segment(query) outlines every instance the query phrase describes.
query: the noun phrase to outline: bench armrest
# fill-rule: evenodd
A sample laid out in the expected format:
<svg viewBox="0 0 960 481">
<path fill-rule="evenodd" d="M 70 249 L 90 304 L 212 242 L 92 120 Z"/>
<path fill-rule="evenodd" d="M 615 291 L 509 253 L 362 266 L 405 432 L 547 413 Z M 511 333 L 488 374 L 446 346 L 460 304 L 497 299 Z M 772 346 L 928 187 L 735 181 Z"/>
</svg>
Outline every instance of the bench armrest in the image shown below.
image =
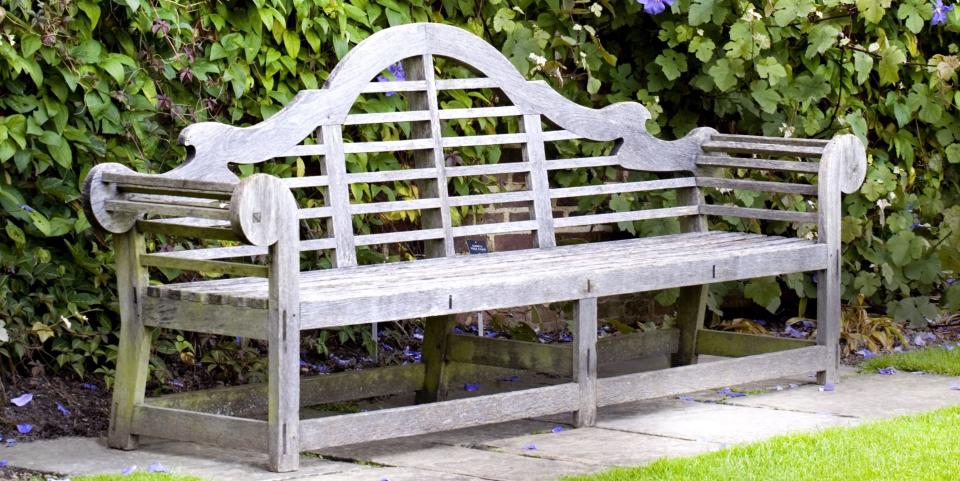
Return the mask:
<svg viewBox="0 0 960 481">
<path fill-rule="evenodd" d="M 835 181 L 839 181 L 839 188 L 844 193 L 849 194 L 858 191 L 865 179 L 867 166 L 865 145 L 854 134 L 846 134 L 833 137 L 824 149 L 821 159 L 819 176 L 821 180 L 830 178 L 829 173 L 834 171 L 836 176 Z"/>
<path fill-rule="evenodd" d="M 191 232 L 202 238 L 231 238 L 256 246 L 270 246 L 278 240 L 281 230 L 296 226 L 297 206 L 292 194 L 279 178 L 264 174 L 257 174 L 237 182 L 195 180 L 169 176 L 140 174 L 120 164 L 106 163 L 95 166 L 89 173 L 84 182 L 82 201 L 85 212 L 92 225 L 104 231 L 116 234 L 128 232 L 147 215 L 174 217 L 158 223 L 167 225 L 172 232 Z M 163 226 L 156 231 L 162 232 Z"/>
</svg>

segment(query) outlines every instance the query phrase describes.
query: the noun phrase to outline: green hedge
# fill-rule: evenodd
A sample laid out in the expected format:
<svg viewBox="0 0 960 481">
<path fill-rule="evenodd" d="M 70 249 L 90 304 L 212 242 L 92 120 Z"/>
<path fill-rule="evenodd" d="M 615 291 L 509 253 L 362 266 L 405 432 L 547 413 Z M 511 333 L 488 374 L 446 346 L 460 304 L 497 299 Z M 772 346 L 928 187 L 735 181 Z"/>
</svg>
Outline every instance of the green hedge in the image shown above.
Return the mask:
<svg viewBox="0 0 960 481">
<path fill-rule="evenodd" d="M 678 137 L 696 125 L 716 126 L 721 131 L 825 138 L 849 130 L 868 142 L 870 166 L 865 187 L 844 199 L 844 299 L 864 295 L 869 305 L 918 325 L 960 305 L 960 283 L 949 285 L 960 268 L 960 123 L 957 81 L 960 10 L 933 19 L 934 5 L 921 0 L 786 1 L 677 0 L 656 16 L 658 0 L 542 1 L 257 0 L 253 2 L 172 2 L 160 0 L 5 1 L 0 2 L 0 236 L 0 315 L 10 339 L 0 343 L 0 361 L 21 369 L 34 364 L 70 368 L 81 374 L 94 367 L 112 365 L 116 305 L 109 239 L 92 230 L 78 203 L 80 181 L 94 163 L 121 162 L 143 172 L 163 171 L 180 162 L 184 152 L 174 145 L 178 131 L 193 121 L 214 120 L 237 124 L 254 123 L 278 111 L 299 89 L 316 88 L 350 47 L 378 29 L 414 21 L 442 22 L 464 27 L 498 46 L 523 73 L 546 79 L 573 100 L 590 106 L 637 99 L 654 114 L 648 129 L 666 138 Z M 813 296 L 813 281 L 800 275 L 781 281 L 762 279 L 744 284 L 745 296 L 774 311 L 782 289 L 793 289 L 803 298 Z M 611 208 L 628 208 L 636 199 L 625 195 L 610 202 Z M 765 200 L 740 196 L 744 206 Z M 184 352 L 174 339 L 164 349 Z"/>
</svg>

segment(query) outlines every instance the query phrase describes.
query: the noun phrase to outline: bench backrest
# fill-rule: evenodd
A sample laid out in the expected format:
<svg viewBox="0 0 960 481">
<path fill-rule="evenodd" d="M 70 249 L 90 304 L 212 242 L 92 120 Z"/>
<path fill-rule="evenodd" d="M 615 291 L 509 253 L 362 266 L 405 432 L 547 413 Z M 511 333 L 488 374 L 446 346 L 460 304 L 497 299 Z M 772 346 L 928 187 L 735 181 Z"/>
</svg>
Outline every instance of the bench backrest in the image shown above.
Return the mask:
<svg viewBox="0 0 960 481">
<path fill-rule="evenodd" d="M 183 131 L 180 141 L 191 149 L 188 162 L 165 175 L 173 177 L 219 181 L 236 181 L 227 163 L 250 164 L 280 157 L 316 157 L 323 165 L 323 174 L 285 179 L 291 188 L 323 188 L 324 205 L 300 209 L 300 219 L 328 218 L 332 237 L 305 241 L 305 247 L 334 248 L 339 266 L 356 265 L 355 246 L 426 240 L 429 256 L 452 255 L 457 238 L 508 232 L 535 232 L 538 247 L 554 246 L 556 229 L 697 214 L 696 204 L 640 211 L 553 218 L 556 200 L 592 195 L 696 187 L 693 172 L 701 144 L 715 131 L 701 128 L 681 140 L 669 142 L 654 138 L 643 127 L 650 113 L 639 103 L 621 103 L 597 110 L 574 104 L 542 82 L 528 82 L 501 53 L 481 39 L 459 28 L 437 24 L 413 24 L 380 31 L 358 44 L 332 72 L 322 89 L 301 92 L 282 110 L 262 123 L 243 129 L 215 123 L 194 124 Z M 681 177 L 616 184 L 552 189 L 548 181 L 549 170 L 612 166 L 651 171 L 686 171 Z M 354 234 L 352 216 L 411 210 L 420 210 L 423 219 L 417 230 L 363 235 Z M 523 220 L 456 226 L 450 209 L 466 206 L 529 203 L 530 212 Z M 351 184 L 412 180 L 420 192 L 416 199 L 351 205 Z M 525 177 L 526 190 L 451 196 L 447 184 L 458 177 L 508 174 Z M 448 155 L 457 149 L 491 145 L 520 146 L 523 161 L 472 165 L 449 165 Z M 492 117 L 515 117 L 518 132 L 481 135 L 443 136 L 442 122 Z M 375 172 L 347 173 L 348 156 L 403 151 L 414 159 L 414 168 Z M 546 144 L 573 139 L 617 142 L 610 155 L 583 158 L 547 159 Z M 497 89 L 509 100 L 494 107 L 444 109 L 439 98 L 445 90 Z M 351 125 L 410 122 L 408 139 L 388 141 L 344 141 L 344 131 Z M 358 98 L 366 93 L 401 92 L 407 101 L 408 111 L 377 113 L 350 113 Z M 434 57 L 448 57 L 478 72 L 477 78 L 435 78 Z M 402 62 L 405 80 L 377 81 L 382 72 Z"/>
</svg>

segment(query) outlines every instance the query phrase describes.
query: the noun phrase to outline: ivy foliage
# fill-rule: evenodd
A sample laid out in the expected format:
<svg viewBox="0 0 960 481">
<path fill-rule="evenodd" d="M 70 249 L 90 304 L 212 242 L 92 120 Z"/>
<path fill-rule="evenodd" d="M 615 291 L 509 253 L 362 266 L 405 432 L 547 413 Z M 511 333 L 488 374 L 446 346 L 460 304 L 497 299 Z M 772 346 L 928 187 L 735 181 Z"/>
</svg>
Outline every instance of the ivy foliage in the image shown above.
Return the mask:
<svg viewBox="0 0 960 481">
<path fill-rule="evenodd" d="M 960 91 L 957 87 L 960 10 L 936 12 L 927 0 L 677 0 L 646 9 L 634 0 L 435 0 L 270 0 L 180 3 L 161 0 L 96 0 L 48 1 L 2 0 L 0 12 L 0 306 L 0 356 L 16 367 L 34 363 L 71 368 L 80 374 L 111 359 L 117 315 L 109 239 L 92 230 L 78 203 L 81 179 L 96 162 L 120 162 L 142 172 L 162 172 L 180 163 L 185 153 L 174 145 L 178 131 L 192 122 L 212 120 L 238 124 L 253 124 L 275 113 L 301 89 L 317 89 L 350 47 L 379 29 L 410 22 L 441 22 L 466 28 L 498 47 L 523 74 L 546 80 L 576 103 L 599 106 L 626 100 L 642 101 L 653 114 L 647 129 L 665 138 L 679 137 L 698 124 L 729 132 L 826 138 L 837 132 L 853 132 L 869 145 L 869 173 L 863 189 L 843 200 L 843 298 L 850 300 L 862 293 L 869 305 L 917 325 L 937 318 L 943 310 L 960 309 L 960 283 L 951 283 L 960 268 Z M 811 278 L 793 275 L 785 280 L 761 279 L 741 285 L 744 295 L 774 312 L 785 287 L 805 299 L 816 294 Z M 359 188 L 354 197 L 413 197 L 416 192 Z M 366 158 L 347 166 L 354 171 L 377 170 L 384 159 Z M 629 209 L 635 198 L 619 197 L 609 203 L 613 210 Z M 301 162 L 277 167 L 299 173 L 315 168 Z M 463 96 L 457 105 L 483 104 L 488 100 Z M 767 200 L 740 196 L 736 199 L 748 207 Z M 561 179 L 570 184 L 603 180 L 602 174 L 595 179 Z M 399 136 L 402 132 L 379 132 L 383 137 Z"/>
</svg>

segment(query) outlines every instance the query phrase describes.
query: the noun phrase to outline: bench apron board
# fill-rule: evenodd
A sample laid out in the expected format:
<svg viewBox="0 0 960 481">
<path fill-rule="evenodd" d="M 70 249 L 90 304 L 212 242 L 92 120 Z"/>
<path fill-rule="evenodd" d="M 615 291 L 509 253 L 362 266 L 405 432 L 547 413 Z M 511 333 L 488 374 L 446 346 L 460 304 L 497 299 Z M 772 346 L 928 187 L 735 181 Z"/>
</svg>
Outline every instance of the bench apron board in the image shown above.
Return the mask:
<svg viewBox="0 0 960 481">
<path fill-rule="evenodd" d="M 91 170 L 84 183 L 84 208 L 95 227 L 114 234 L 121 327 L 109 437 L 110 447 L 135 450 L 141 434 L 269 453 L 269 470 L 295 471 L 302 451 L 572 411 L 576 427 L 595 425 L 597 407 L 816 371 L 820 383 L 837 383 L 840 318 L 840 192 L 854 193 L 865 179 L 865 145 L 849 133 L 824 140 L 722 134 L 702 127 L 675 141 L 658 140 L 646 131 L 647 109 L 631 101 L 593 110 L 571 102 L 542 82 L 526 80 L 499 51 L 465 30 L 437 24 L 409 24 L 374 33 L 345 56 L 321 89 L 302 91 L 281 111 L 259 124 L 243 128 L 209 122 L 190 125 L 179 137 L 191 154 L 183 165 L 158 175 L 139 174 L 120 164 L 103 163 Z M 145 398 L 152 329 L 170 329 L 265 340 L 269 351 L 267 383 Z M 703 327 L 709 284 L 803 272 L 817 274 L 817 339 L 813 341 L 707 330 Z M 300 376 L 301 331 L 417 318 L 426 319 L 421 363 L 316 376 Z M 574 301 L 573 342 L 563 346 L 455 334 L 455 314 L 564 301 Z M 597 339 L 598 297 L 668 289 L 680 288 L 675 327 Z M 557 385 L 448 400 L 451 370 L 457 366 L 513 368 L 548 374 L 560 379 Z M 646 221 L 676 223 L 676 234 L 558 246 L 558 238 L 573 229 Z M 557 203 L 594 196 L 664 194 L 676 193 L 672 205 L 570 216 L 556 214 Z M 302 407 L 416 391 L 415 405 L 301 420 Z M 229 164 L 254 164 L 287 157 L 318 158 L 317 175 L 284 178 L 258 173 L 239 179 Z M 456 248 L 463 239 L 518 232 L 532 233 L 534 248 L 467 255 Z M 799 200 L 791 210 L 708 203 L 707 192 L 732 190 L 768 193 Z M 550 182 L 557 171 L 612 167 L 646 176 L 581 186 L 557 187 Z M 396 244 L 421 245 L 425 259 L 372 265 L 358 263 L 358 248 Z M 368 233 L 354 231 L 354 217 L 415 211 L 419 222 L 414 230 Z M 462 194 L 449 187 L 454 180 L 476 176 L 522 176 L 525 189 Z M 463 224 L 458 208 L 522 204 L 529 216 L 489 223 Z M 357 184 L 404 182 L 417 192 L 408 198 L 357 203 L 350 189 Z M 673 368 L 598 378 L 598 367 L 650 356 L 669 357 Z M 459 165 L 453 151 L 484 147 L 516 148 L 522 153 L 515 161 Z M 444 92 L 485 89 L 499 92 L 500 102 L 486 107 L 444 108 Z M 510 118 L 515 132 L 451 135 L 450 122 Z M 376 154 L 403 157 L 406 168 L 371 172 L 347 171 L 350 157 Z M 145 237 L 155 235 L 229 243 L 165 252 L 147 252 Z M 350 113 L 358 97 L 400 94 L 406 111 Z M 354 138 L 352 126 L 407 123 L 410 131 L 400 140 Z M 152 267 L 223 275 L 194 282 L 150 283 Z M 560 156 L 555 145 L 570 141 L 611 143 L 605 156 Z M 709 230 L 708 218 L 729 219 L 755 227 L 748 232 Z M 305 254 L 328 252 L 331 269 L 301 269 Z M 761 224 L 804 228 L 805 236 L 759 234 Z M 472 78 L 445 78 L 444 62 L 455 62 L 475 72 Z M 378 74 L 400 62 L 407 78 L 377 82 Z M 301 206 L 293 191 L 319 191 L 322 202 Z M 324 235 L 313 237 L 303 224 L 322 222 Z M 765 172 L 765 178 L 734 178 L 737 171 Z M 731 358 L 698 365 L 699 354 Z"/>
</svg>

